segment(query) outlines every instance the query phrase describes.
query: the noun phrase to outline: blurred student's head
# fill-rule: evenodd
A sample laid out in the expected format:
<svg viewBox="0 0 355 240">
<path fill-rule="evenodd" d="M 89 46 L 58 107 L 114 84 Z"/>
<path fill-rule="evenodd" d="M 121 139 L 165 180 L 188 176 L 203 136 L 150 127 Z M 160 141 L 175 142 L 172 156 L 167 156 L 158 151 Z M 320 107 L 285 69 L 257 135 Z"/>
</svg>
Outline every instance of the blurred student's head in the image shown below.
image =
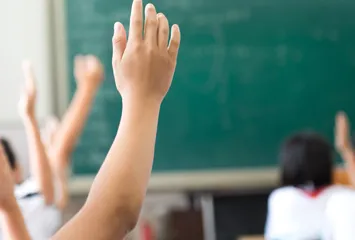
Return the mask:
<svg viewBox="0 0 355 240">
<path fill-rule="evenodd" d="M 333 148 L 323 137 L 313 132 L 302 132 L 292 136 L 285 141 L 280 152 L 281 176 L 281 184 L 284 186 L 294 186 L 298 187 L 310 185 L 316 188 L 327 186 L 332 184 L 333 160 Z"/>
<path fill-rule="evenodd" d="M 10 167 L 13 173 L 13 176 L 16 183 L 20 183 L 22 180 L 22 169 L 20 165 L 17 160 L 16 156 L 12 147 L 9 141 L 6 139 L 2 137 L 0 138 L 0 142 L 2 145 L 6 156 Z"/>
</svg>

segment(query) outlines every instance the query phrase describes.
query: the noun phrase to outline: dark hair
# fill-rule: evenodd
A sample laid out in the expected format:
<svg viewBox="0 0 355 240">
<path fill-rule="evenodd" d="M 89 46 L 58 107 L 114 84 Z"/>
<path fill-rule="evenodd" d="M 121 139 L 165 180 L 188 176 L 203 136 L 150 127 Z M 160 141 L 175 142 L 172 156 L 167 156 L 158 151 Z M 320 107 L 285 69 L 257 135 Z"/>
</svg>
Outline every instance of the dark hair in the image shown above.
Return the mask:
<svg viewBox="0 0 355 240">
<path fill-rule="evenodd" d="M 2 145 L 5 153 L 8 159 L 11 169 L 16 169 L 16 157 L 12 147 L 10 143 L 7 139 L 4 138 L 0 138 L 0 142 Z"/>
<path fill-rule="evenodd" d="M 306 185 L 310 185 L 316 188 L 324 187 L 332 184 L 333 160 L 333 148 L 323 137 L 316 133 L 312 132 L 302 132 L 292 136 L 285 141 L 280 152 L 281 174 L 281 182 L 282 186 L 295 186 L 297 187 Z"/>
</svg>

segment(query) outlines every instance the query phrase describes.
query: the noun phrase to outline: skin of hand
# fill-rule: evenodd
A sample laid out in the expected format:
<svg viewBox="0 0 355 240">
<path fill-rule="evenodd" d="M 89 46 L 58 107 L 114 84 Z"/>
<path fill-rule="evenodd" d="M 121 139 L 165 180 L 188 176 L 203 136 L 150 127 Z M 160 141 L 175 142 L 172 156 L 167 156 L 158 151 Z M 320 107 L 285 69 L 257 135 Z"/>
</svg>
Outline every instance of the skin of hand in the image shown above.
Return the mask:
<svg viewBox="0 0 355 240">
<path fill-rule="evenodd" d="M 25 85 L 19 103 L 19 113 L 22 118 L 34 117 L 35 115 L 35 109 L 36 99 L 37 93 L 35 83 L 35 76 L 30 62 L 26 61 L 23 64 L 23 71 L 25 79 Z"/>
<path fill-rule="evenodd" d="M 114 27 L 112 64 L 115 78 L 116 86 L 122 97 L 123 109 L 119 128 L 115 139 L 98 174 L 95 179 L 90 191 L 87 201 L 79 213 L 73 218 L 55 235 L 53 239 L 123 239 L 127 233 L 134 227 L 138 219 L 140 210 L 145 197 L 153 162 L 155 142 L 160 106 L 171 84 L 176 65 L 178 50 L 180 43 L 180 31 L 177 25 L 172 25 L 170 42 L 168 45 L 169 33 L 169 26 L 167 18 L 161 13 L 157 14 L 155 7 L 151 4 L 146 5 L 145 12 L 146 19 L 143 23 L 143 5 L 141 0 L 133 0 L 130 22 L 130 34 L 127 41 L 126 31 L 121 23 L 116 23 Z"/>
<path fill-rule="evenodd" d="M 80 88 L 89 88 L 95 90 L 98 88 L 104 78 L 104 69 L 102 64 L 98 58 L 92 55 L 78 55 L 75 57 L 74 66 L 74 75 L 77 82 L 77 87 Z"/>
<path fill-rule="evenodd" d="M 14 194 L 14 180 L 5 154 L 3 148 L 0 143 L 0 190 L 1 188 L 0 195 L 0 211 L 5 211 L 12 205 L 13 201 L 16 201 Z"/>
<path fill-rule="evenodd" d="M 74 73 L 77 83 L 77 89 L 68 109 L 64 115 L 61 123 L 57 123 L 54 130 L 51 134 L 47 147 L 48 152 L 50 156 L 51 166 L 57 184 L 57 188 L 59 192 L 58 197 L 56 200 L 56 206 L 60 209 L 64 209 L 69 201 L 68 184 L 68 180 L 67 171 L 70 164 L 70 158 L 80 134 L 81 134 L 87 119 L 96 93 L 100 85 L 104 78 L 104 69 L 102 64 L 98 58 L 92 55 L 79 55 L 75 57 L 74 64 Z"/>
<path fill-rule="evenodd" d="M 54 200 L 54 190 L 52 174 L 46 150 L 42 141 L 40 131 L 35 115 L 36 96 L 36 92 L 35 75 L 32 66 L 30 62 L 23 62 L 23 71 L 25 79 L 25 87 L 19 102 L 19 112 L 22 117 L 24 123 L 26 134 L 28 140 L 30 163 L 31 173 L 33 177 L 37 183 L 42 194 L 45 200 L 46 204 L 51 205 Z"/>
<path fill-rule="evenodd" d="M 340 112 L 336 115 L 335 124 L 335 146 L 345 163 L 346 169 L 347 174 L 352 186 L 354 187 L 355 185 L 355 156 L 354 152 L 350 138 L 350 126 L 346 113 L 342 112 Z"/>
<path fill-rule="evenodd" d="M 339 153 L 343 153 L 347 151 L 352 151 L 352 149 L 350 137 L 350 128 L 348 119 L 347 115 L 343 112 L 339 112 L 336 117 L 335 137 L 335 146 Z"/>
<path fill-rule="evenodd" d="M 103 66 L 99 59 L 92 55 L 76 55 L 74 62 L 74 74 L 77 84 L 77 89 L 72 101 L 61 122 L 56 124 L 55 129 L 55 134 L 52 135 L 50 142 L 50 150 L 52 156 L 53 154 L 56 158 L 60 158 L 63 160 L 54 160 L 51 158 L 54 162 L 54 166 L 61 168 L 66 168 L 70 161 L 68 160 L 75 146 L 77 140 L 85 123 L 96 92 L 104 78 L 104 73 Z"/>
<path fill-rule="evenodd" d="M 133 8 L 132 11 L 130 26 L 131 31 L 127 43 L 125 27 L 119 22 L 114 24 L 113 51 L 113 58 L 112 62 L 116 86 L 122 97 L 123 101 L 134 99 L 143 99 L 146 101 L 154 101 L 160 103 L 163 99 L 170 87 L 175 70 L 178 51 L 180 40 L 180 33 L 177 25 L 173 25 L 171 31 L 172 36 L 168 47 L 167 47 L 169 36 L 169 24 L 167 19 L 162 13 L 156 14 L 154 6 L 149 3 L 146 8 L 146 14 L 149 14 L 145 21 L 144 36 L 142 37 L 142 29 L 143 19 L 140 17 L 135 18 L 136 15 L 142 15 L 138 12 L 134 12 L 141 10 Z M 159 25 L 159 32 L 157 30 Z"/>
<path fill-rule="evenodd" d="M 9 240 L 30 240 L 30 238 L 24 222 L 24 220 L 14 194 L 14 181 L 13 177 L 11 173 L 10 167 L 2 146 L 0 146 L 0 202 L 0 208 L 1 226 L 3 234 L 4 239 Z"/>
</svg>

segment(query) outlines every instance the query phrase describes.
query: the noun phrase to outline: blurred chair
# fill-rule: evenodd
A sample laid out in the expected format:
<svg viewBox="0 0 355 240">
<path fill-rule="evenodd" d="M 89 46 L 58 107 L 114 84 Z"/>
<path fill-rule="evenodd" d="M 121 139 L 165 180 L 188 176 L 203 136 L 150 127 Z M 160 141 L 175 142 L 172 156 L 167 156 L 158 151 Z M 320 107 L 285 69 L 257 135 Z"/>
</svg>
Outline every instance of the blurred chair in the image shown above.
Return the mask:
<svg viewBox="0 0 355 240">
<path fill-rule="evenodd" d="M 225 240 L 244 239 L 240 237 L 255 236 L 263 236 L 267 212 L 267 202 L 269 195 L 273 189 L 271 188 L 263 189 L 242 190 L 218 192 L 207 194 L 202 197 L 201 202 L 204 225 L 205 236 L 205 240 Z"/>
</svg>

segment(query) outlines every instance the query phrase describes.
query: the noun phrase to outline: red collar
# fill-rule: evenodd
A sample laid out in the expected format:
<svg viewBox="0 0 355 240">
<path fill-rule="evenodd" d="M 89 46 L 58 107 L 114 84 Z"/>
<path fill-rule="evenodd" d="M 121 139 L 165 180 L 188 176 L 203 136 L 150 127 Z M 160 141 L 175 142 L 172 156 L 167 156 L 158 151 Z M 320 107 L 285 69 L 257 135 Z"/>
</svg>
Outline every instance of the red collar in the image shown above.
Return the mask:
<svg viewBox="0 0 355 240">
<path fill-rule="evenodd" d="M 322 187 L 317 189 L 312 190 L 308 190 L 300 188 L 301 191 L 309 197 L 313 198 L 317 198 L 327 187 L 326 185 L 326 187 Z"/>
</svg>

